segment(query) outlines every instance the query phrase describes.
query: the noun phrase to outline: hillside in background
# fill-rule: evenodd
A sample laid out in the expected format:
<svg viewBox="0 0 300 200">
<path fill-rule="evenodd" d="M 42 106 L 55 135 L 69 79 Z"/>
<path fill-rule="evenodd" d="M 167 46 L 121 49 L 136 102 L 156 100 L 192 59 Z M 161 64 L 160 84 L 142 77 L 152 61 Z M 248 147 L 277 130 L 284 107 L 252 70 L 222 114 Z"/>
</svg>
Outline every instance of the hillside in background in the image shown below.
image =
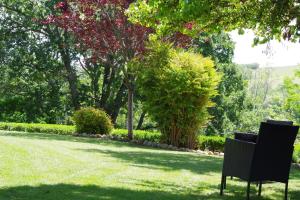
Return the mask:
<svg viewBox="0 0 300 200">
<path fill-rule="evenodd" d="M 268 83 L 271 87 L 271 89 L 277 89 L 282 85 L 285 78 L 288 77 L 292 77 L 294 74 L 295 70 L 300 69 L 300 65 L 296 66 L 273 67 L 260 67 L 259 68 L 257 64 L 249 64 L 245 65 L 240 65 L 241 68 L 244 73 L 246 79 L 253 83 L 254 82 L 258 82 L 264 84 Z"/>
<path fill-rule="evenodd" d="M 262 106 L 267 107 L 274 104 L 274 103 L 282 105 L 286 96 L 286 92 L 283 86 L 284 80 L 288 77 L 292 77 L 297 69 L 300 69 L 300 66 L 273 67 L 259 67 L 258 64 L 248 64 L 246 65 L 240 65 L 244 78 L 247 83 L 248 93 L 247 91 L 249 101 L 258 105 Z"/>
<path fill-rule="evenodd" d="M 295 70 L 300 69 L 300 66 L 287 66 L 283 67 L 275 67 L 265 68 L 271 71 L 272 77 L 271 75 L 274 85 L 277 86 L 282 84 L 284 79 L 287 77 L 292 77 L 294 74 Z M 260 69 L 264 69 L 264 68 L 260 68 Z"/>
</svg>

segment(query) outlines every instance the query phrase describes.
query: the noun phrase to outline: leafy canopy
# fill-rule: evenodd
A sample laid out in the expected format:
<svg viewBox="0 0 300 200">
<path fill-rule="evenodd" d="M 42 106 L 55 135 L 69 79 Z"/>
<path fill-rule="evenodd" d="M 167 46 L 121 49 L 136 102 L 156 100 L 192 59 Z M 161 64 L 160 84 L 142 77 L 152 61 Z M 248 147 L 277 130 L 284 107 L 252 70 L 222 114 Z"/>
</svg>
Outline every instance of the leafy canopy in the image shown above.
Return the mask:
<svg viewBox="0 0 300 200">
<path fill-rule="evenodd" d="M 264 42 L 274 38 L 278 39 L 282 38 L 294 41 L 299 41 L 300 31 L 300 9 L 299 0 L 285 0 L 281 1 L 267 0 L 262 1 L 260 0 L 224 0 L 220 1 L 202 0 L 147 0 L 137 0 L 129 9 L 128 14 L 133 22 L 140 23 L 147 26 L 155 28 L 159 34 L 164 34 L 175 31 L 194 33 L 199 32 L 212 33 L 224 31 L 230 31 L 236 29 L 247 28 L 256 30 L 258 37 L 254 42 Z"/>
</svg>

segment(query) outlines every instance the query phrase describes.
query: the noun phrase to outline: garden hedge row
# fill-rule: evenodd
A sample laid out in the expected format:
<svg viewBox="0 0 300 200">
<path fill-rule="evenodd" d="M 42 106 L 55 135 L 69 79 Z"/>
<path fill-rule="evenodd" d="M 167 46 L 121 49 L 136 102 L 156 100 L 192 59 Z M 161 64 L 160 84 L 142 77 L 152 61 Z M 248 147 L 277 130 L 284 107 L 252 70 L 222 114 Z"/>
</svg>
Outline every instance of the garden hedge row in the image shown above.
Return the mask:
<svg viewBox="0 0 300 200">
<path fill-rule="evenodd" d="M 66 135 L 73 135 L 75 132 L 75 126 L 66 125 L 48 124 L 44 124 L 22 123 L 14 123 L 0 122 L 0 130 L 32 132 L 46 133 Z M 198 148 L 202 150 L 206 150 L 223 152 L 224 148 L 225 141 L 225 137 L 219 136 L 211 136 L 200 135 L 198 138 Z M 134 140 L 144 141 L 159 142 L 161 136 L 160 132 L 154 132 L 138 130 L 134 130 Z M 127 135 L 127 130 L 123 129 L 114 129 L 111 134 L 113 136 L 126 139 Z M 293 162 L 300 162 L 300 142 L 294 146 L 295 148 L 293 158 Z"/>
<path fill-rule="evenodd" d="M 157 142 L 157 144 L 160 140 L 161 135 L 160 132 L 154 131 L 148 131 L 138 130 L 134 130 L 134 140 L 142 141 L 146 141 Z M 127 138 L 127 133 L 128 133 L 126 129 L 114 129 L 111 134 L 113 136 L 119 137 L 125 139 Z"/>
<path fill-rule="evenodd" d="M 47 133 L 65 135 L 71 135 L 75 133 L 75 126 L 64 125 L 52 124 L 47 124 L 27 123 L 12 123 L 0 122 L 0 130 L 18 131 L 27 132 L 32 132 Z"/>
</svg>

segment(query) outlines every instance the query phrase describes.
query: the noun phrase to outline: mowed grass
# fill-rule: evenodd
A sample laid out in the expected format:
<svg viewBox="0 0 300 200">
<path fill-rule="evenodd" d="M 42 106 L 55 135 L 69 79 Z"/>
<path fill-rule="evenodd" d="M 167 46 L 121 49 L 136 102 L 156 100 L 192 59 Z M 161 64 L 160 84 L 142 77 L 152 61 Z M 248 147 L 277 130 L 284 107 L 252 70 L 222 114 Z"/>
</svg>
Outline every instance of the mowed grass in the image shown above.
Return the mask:
<svg viewBox="0 0 300 200">
<path fill-rule="evenodd" d="M 222 162 L 222 158 L 203 156 L 192 153 L 179 152 L 147 148 L 114 141 L 45 134 L 13 132 L 0 132 L 0 200 L 7 200 L 181 200 L 221 199 L 228 200 L 245 199 L 246 183 L 236 179 L 232 180 L 228 179 L 224 197 L 219 197 L 219 190 Z M 262 198 L 257 197 L 257 189 L 254 183 L 251 189 L 252 199 L 283 199 L 284 184 L 270 183 L 263 185 Z M 300 170 L 292 168 L 290 179 L 290 189 L 289 195 L 290 199 L 300 199 Z"/>
</svg>

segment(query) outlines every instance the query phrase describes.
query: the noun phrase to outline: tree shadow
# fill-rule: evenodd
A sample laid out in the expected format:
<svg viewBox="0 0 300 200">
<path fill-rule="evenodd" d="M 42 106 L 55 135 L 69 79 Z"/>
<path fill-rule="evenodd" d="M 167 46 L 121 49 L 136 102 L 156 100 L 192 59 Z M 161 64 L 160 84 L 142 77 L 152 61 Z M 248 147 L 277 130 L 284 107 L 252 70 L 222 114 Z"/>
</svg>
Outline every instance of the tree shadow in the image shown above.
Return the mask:
<svg viewBox="0 0 300 200">
<path fill-rule="evenodd" d="M 202 174 L 209 173 L 221 173 L 222 159 L 220 158 L 194 154 L 188 153 L 190 154 L 180 152 L 162 151 L 138 151 L 126 150 L 118 151 L 98 149 L 77 149 L 77 150 L 94 153 L 100 153 L 106 155 L 116 158 L 126 163 L 130 163 L 132 165 L 140 167 L 152 169 L 173 170 L 186 170 L 190 171 L 194 173 Z"/>
<path fill-rule="evenodd" d="M 197 190 L 187 191 L 180 191 L 172 185 L 160 185 L 161 188 L 151 187 L 154 183 L 146 183 L 146 190 L 140 189 L 136 190 L 132 189 L 116 187 L 102 187 L 95 185 L 85 185 L 65 184 L 30 186 L 22 186 L 6 188 L 0 188 L 0 200 L 7 200 L 182 200 L 200 200 L 204 199 L 211 200 L 218 200 L 222 199 L 227 200 L 232 200 L 245 199 L 245 187 L 239 186 L 229 186 L 233 188 L 225 192 L 224 196 L 220 196 L 217 186 L 206 185 L 197 187 Z M 280 194 L 272 195 L 272 198 L 261 196 L 263 197 L 259 197 L 253 192 L 251 195 L 252 199 L 261 200 L 280 199 L 284 197 Z M 298 192 L 291 194 L 291 199 L 299 199 L 300 193 Z M 210 192 L 206 192 L 208 188 Z"/>
</svg>

